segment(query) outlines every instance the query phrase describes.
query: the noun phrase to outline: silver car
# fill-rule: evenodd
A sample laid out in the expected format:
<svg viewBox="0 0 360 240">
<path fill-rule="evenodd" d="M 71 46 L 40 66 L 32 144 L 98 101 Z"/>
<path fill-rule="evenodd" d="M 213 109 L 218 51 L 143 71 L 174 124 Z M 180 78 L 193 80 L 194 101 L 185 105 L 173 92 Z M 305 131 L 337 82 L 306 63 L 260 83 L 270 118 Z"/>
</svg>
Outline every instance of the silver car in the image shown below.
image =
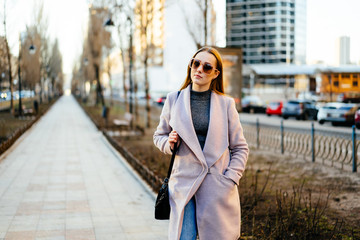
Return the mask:
<svg viewBox="0 0 360 240">
<path fill-rule="evenodd" d="M 359 105 L 357 104 L 345 103 L 329 103 L 329 107 L 319 111 L 320 117 L 318 114 L 318 119 L 320 124 L 322 124 L 326 121 L 331 122 L 334 126 L 341 123 L 342 124 L 354 124 L 354 119 L 355 111 L 359 109 Z"/>
<path fill-rule="evenodd" d="M 318 121 L 320 124 L 324 124 L 326 121 L 330 121 L 331 114 L 335 113 L 338 108 L 342 105 L 343 105 L 343 103 L 335 102 L 331 102 L 327 103 L 319 109 L 317 116 Z"/>
</svg>

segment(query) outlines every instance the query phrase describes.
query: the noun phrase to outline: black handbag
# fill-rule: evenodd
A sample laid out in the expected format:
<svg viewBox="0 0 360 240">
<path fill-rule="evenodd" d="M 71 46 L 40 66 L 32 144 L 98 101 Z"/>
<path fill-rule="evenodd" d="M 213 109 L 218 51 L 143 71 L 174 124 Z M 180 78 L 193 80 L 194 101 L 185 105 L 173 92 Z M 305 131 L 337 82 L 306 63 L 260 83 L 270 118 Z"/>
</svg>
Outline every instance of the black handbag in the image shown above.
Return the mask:
<svg viewBox="0 0 360 240">
<path fill-rule="evenodd" d="M 177 151 L 178 145 L 179 144 L 175 143 L 169 167 L 167 176 L 164 180 L 162 185 L 158 193 L 155 204 L 155 219 L 160 220 L 165 220 L 169 219 L 170 215 L 170 206 L 169 199 L 168 184 L 172 169 L 175 157 Z"/>
</svg>

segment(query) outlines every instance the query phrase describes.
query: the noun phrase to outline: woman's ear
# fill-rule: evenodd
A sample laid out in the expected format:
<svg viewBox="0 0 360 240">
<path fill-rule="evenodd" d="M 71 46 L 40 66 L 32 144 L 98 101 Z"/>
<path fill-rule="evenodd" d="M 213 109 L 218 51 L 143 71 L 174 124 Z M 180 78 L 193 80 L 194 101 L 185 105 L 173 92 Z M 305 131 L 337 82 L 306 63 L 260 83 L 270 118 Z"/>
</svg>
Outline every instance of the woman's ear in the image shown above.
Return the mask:
<svg viewBox="0 0 360 240">
<path fill-rule="evenodd" d="M 215 70 L 215 77 L 212 79 L 215 79 L 219 76 L 220 72 L 218 69 L 216 72 Z"/>
</svg>

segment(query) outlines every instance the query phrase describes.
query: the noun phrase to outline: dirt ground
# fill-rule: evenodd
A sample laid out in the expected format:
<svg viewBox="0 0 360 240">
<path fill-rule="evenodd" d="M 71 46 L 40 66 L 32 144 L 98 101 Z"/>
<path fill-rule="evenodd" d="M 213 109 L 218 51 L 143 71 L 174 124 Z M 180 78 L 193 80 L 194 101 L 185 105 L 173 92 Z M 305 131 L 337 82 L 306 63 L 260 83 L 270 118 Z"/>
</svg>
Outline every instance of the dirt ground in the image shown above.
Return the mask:
<svg viewBox="0 0 360 240">
<path fill-rule="evenodd" d="M 321 198 L 326 199 L 329 193 L 328 208 L 336 211 L 341 216 L 336 216 L 344 219 L 348 222 L 351 221 L 353 226 L 360 226 L 360 173 L 354 173 L 337 169 L 317 163 L 313 163 L 305 160 L 267 151 L 251 149 L 247 167 L 248 168 L 266 170 L 271 166 L 271 172 L 275 179 L 273 185 L 276 187 L 280 187 L 283 189 L 291 189 L 294 184 L 300 185 L 302 181 L 305 181 L 307 188 L 311 188 L 315 197 L 321 196 Z"/>
<path fill-rule="evenodd" d="M 292 193 L 294 187 L 304 186 L 304 196 L 311 191 L 312 202 L 320 198 L 325 202 L 328 198 L 326 215 L 330 214 L 331 220 L 340 219 L 348 225 L 358 229 L 360 225 L 360 168 L 358 173 L 353 173 L 348 171 L 344 171 L 317 163 L 313 163 L 304 159 L 283 155 L 265 150 L 259 150 L 251 148 L 247 168 L 248 178 L 243 177 L 242 181 L 245 179 L 250 179 L 248 185 L 244 185 L 251 189 L 251 180 L 257 172 L 261 173 L 259 188 L 261 188 L 266 175 L 269 174 L 270 178 L 266 191 L 271 192 L 270 195 L 278 191 Z M 158 123 L 161 108 L 153 108 L 152 127 L 149 129 L 145 129 L 145 136 L 132 138 L 114 137 L 120 144 L 126 148 L 161 178 L 166 174 L 170 157 L 161 153 L 153 144 L 152 136 Z M 144 126 L 144 120 L 140 118 L 139 125 Z M 117 117 L 122 114 L 116 114 L 111 117 Z M 275 200 L 272 204 L 276 204 Z"/>
</svg>

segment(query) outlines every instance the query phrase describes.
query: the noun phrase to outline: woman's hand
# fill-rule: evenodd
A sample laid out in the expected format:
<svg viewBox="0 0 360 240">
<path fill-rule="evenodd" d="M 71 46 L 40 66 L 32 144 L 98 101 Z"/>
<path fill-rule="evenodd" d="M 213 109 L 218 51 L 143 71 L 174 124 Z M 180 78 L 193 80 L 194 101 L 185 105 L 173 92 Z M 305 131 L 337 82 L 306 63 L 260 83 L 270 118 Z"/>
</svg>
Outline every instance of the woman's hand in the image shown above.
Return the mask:
<svg viewBox="0 0 360 240">
<path fill-rule="evenodd" d="M 171 150 L 175 149 L 174 148 L 174 144 L 178 142 L 179 138 L 177 132 L 174 130 L 170 132 L 169 136 L 168 141 L 170 145 Z"/>
</svg>

